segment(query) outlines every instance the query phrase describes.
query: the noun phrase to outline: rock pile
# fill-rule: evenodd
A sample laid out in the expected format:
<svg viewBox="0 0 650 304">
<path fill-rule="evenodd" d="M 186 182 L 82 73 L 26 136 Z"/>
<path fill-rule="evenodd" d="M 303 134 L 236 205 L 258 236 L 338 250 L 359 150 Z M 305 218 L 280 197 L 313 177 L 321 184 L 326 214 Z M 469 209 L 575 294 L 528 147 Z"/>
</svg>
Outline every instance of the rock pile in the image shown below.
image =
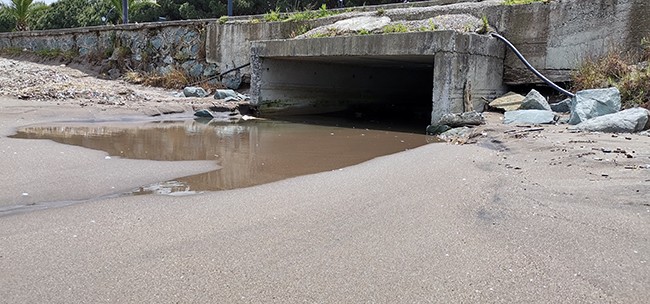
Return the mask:
<svg viewBox="0 0 650 304">
<path fill-rule="evenodd" d="M 613 88 L 586 90 L 577 92 L 575 96 L 558 103 L 550 105 L 544 97 L 538 92 L 533 90 L 526 96 L 510 93 L 491 102 L 490 107 L 504 110 L 504 124 L 549 124 L 558 122 L 558 113 L 570 113 L 567 123 L 573 126 L 568 129 L 579 131 L 620 133 L 630 133 L 639 132 L 650 128 L 650 111 L 643 108 L 634 108 L 621 111 L 621 95 L 617 88 Z"/>
</svg>

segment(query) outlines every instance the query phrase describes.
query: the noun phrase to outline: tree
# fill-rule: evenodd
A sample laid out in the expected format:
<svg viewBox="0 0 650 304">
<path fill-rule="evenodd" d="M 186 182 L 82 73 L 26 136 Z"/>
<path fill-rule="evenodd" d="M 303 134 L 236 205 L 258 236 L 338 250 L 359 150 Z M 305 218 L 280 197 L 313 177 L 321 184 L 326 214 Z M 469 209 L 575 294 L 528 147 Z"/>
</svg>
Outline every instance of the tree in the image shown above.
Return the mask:
<svg viewBox="0 0 650 304">
<path fill-rule="evenodd" d="M 127 0 L 128 6 L 127 4 L 128 13 L 129 15 L 133 13 L 135 11 L 140 10 L 144 7 L 151 4 L 157 5 L 155 0 Z M 112 7 L 118 12 L 118 17 L 119 15 L 118 21 L 122 22 L 122 0 L 109 0 Z"/>
<path fill-rule="evenodd" d="M 2 3 L 0 3 L 0 32 L 9 32 L 15 29 L 15 20 L 13 16 L 9 10 L 9 7 Z"/>
<path fill-rule="evenodd" d="M 15 29 L 18 31 L 25 31 L 29 30 L 28 20 L 33 0 L 12 0 L 12 4 L 9 7 L 9 12 L 13 17 L 15 21 Z"/>
</svg>

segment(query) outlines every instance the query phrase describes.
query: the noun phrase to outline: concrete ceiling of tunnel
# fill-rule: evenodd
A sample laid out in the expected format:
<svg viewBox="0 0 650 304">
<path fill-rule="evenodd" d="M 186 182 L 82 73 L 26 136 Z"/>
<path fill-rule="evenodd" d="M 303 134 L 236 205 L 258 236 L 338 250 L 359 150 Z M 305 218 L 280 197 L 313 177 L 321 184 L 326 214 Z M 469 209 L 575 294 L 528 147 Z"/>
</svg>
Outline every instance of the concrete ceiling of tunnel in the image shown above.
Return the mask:
<svg viewBox="0 0 650 304">
<path fill-rule="evenodd" d="M 433 69 L 434 56 L 413 55 L 407 56 L 402 55 L 398 56 L 311 56 L 289 57 L 266 57 L 266 58 L 275 60 L 306 61 L 333 64 L 354 65 L 366 67 L 418 70 L 426 70 Z"/>
</svg>

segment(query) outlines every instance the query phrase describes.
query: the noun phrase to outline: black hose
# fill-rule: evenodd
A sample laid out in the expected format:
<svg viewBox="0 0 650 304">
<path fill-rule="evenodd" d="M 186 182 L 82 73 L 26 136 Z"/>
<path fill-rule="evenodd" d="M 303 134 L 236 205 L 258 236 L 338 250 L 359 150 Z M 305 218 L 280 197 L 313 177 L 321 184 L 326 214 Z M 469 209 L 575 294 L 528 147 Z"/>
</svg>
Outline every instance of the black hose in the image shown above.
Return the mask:
<svg viewBox="0 0 650 304">
<path fill-rule="evenodd" d="M 576 95 L 560 87 L 547 78 L 534 68 L 523 56 L 512 43 L 511 43 L 504 37 L 500 35 L 495 33 L 491 33 L 492 36 L 497 38 L 505 43 L 517 56 L 526 66 L 526 67 L 547 84 L 559 92 L 572 98 Z"/>
<path fill-rule="evenodd" d="M 241 66 L 237 67 L 236 67 L 232 69 L 231 69 L 219 74 L 219 76 L 222 76 L 231 72 L 241 69 L 250 65 L 250 63 L 247 63 Z"/>
<path fill-rule="evenodd" d="M 246 63 L 246 64 L 233 68 L 217 75 L 209 77 L 209 78 L 197 81 L 193 83 L 191 83 L 188 85 L 194 86 L 194 85 L 209 81 L 215 79 L 219 78 L 224 75 L 241 69 L 250 65 L 250 63 Z"/>
</svg>

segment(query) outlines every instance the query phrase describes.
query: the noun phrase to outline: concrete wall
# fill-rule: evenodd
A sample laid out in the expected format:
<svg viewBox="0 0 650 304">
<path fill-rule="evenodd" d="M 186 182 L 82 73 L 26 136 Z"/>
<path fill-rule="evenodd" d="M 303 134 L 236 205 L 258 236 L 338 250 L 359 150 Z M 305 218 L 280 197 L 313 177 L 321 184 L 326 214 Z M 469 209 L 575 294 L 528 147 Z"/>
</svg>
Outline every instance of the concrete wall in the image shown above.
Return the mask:
<svg viewBox="0 0 650 304">
<path fill-rule="evenodd" d="M 176 69 L 185 70 L 191 77 L 211 76 L 218 73 L 218 65 L 206 62 L 205 57 L 205 28 L 209 21 L 201 21 L 153 23 L 113 26 L 106 26 L 58 30 L 4 33 L 0 33 L 0 48 L 13 48 L 32 51 L 47 50 L 57 50 L 77 55 L 79 60 L 85 60 L 92 64 L 101 65 L 107 70 L 114 68 L 125 68 L 164 74 Z"/>
<path fill-rule="evenodd" d="M 569 81 L 571 72 L 580 65 L 580 58 L 600 55 L 610 49 L 634 50 L 640 48 L 640 42 L 643 37 L 650 38 L 650 0 L 555 0 L 548 3 L 535 3 L 528 5 L 519 5 L 507 6 L 501 5 L 502 1 L 491 1 L 468 3 L 461 3 L 444 6 L 393 10 L 386 13 L 392 20 L 419 20 L 447 14 L 469 14 L 479 17 L 486 16 L 493 27 L 512 42 L 537 69 L 553 81 Z M 504 74 L 504 81 L 508 84 L 541 83 L 516 57 L 513 52 L 507 51 Z"/>
<path fill-rule="evenodd" d="M 410 102 L 430 104 L 431 122 L 435 124 L 444 113 L 465 111 L 464 99 L 468 98 L 476 110 L 482 110 L 484 102 L 503 93 L 502 79 L 504 47 L 496 39 L 473 34 L 461 34 L 451 31 L 431 32 L 292 40 L 280 40 L 255 42 L 252 46 L 252 65 L 251 96 L 253 103 L 259 105 L 262 113 L 277 111 L 303 113 L 340 110 L 353 104 L 383 102 L 406 103 Z"/>
<path fill-rule="evenodd" d="M 650 2 L 646 0 L 565 0 L 553 1 L 548 4 L 541 3 L 525 6 L 511 6 L 508 11 L 503 11 L 508 15 L 502 25 L 502 33 L 517 46 L 533 65 L 554 81 L 569 81 L 571 71 L 580 65 L 582 59 L 601 55 L 611 49 L 616 49 L 625 51 L 639 48 L 641 37 L 650 37 Z M 539 82 L 523 65 L 511 51 L 506 54 L 504 81 L 511 84 Z"/>
</svg>

